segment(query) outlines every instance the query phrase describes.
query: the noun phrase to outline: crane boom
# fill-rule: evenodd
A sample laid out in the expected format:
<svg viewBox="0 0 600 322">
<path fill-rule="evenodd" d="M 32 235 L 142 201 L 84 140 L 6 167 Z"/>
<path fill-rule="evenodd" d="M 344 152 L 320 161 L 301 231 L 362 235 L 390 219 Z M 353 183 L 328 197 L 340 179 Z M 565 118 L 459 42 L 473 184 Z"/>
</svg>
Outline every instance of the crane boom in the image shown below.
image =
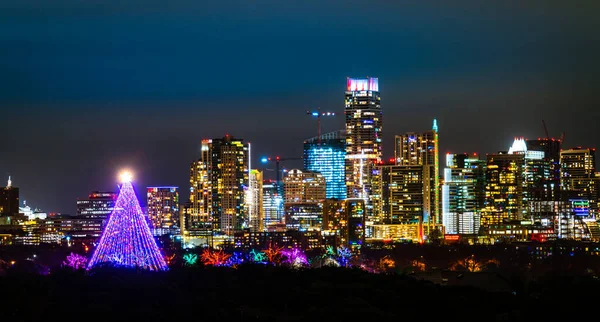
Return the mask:
<svg viewBox="0 0 600 322">
<path fill-rule="evenodd" d="M 549 140 L 550 140 L 549 134 L 547 128 L 545 121 L 542 118 L 542 121 L 544 129 L 546 135 L 546 139 Z"/>
<path fill-rule="evenodd" d="M 317 107 L 317 111 L 315 112 L 311 112 L 307 110 L 306 113 L 308 115 L 315 116 L 317 119 L 317 124 L 318 132 L 317 141 L 321 142 L 321 116 L 335 116 L 335 113 L 333 112 L 321 112 L 321 111 L 320 107 Z"/>
</svg>

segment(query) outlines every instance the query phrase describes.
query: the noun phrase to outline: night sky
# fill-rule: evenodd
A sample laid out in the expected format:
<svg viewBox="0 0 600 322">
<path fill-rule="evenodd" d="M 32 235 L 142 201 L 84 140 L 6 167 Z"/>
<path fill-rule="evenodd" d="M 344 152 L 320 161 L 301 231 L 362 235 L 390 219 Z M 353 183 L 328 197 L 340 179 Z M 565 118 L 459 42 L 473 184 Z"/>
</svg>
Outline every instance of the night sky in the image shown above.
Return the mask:
<svg viewBox="0 0 600 322">
<path fill-rule="evenodd" d="M 430 129 L 433 117 L 439 121 L 441 153 L 490 153 L 507 149 L 515 136 L 534 138 L 545 136 L 541 119 L 545 119 L 550 135 L 558 138 L 564 131 L 566 146 L 600 147 L 600 132 L 597 126 L 600 115 L 600 1 L 582 1 L 425 1 L 312 1 L 296 1 L 98 0 L 1 0 L 0 5 L 0 185 L 10 173 L 21 192 L 21 199 L 48 212 L 75 213 L 75 200 L 94 190 L 116 190 L 118 170 L 127 167 L 134 171 L 139 195 L 147 185 L 178 185 L 182 190 L 182 202 L 188 198 L 189 163 L 199 156 L 199 140 L 229 134 L 252 142 L 254 165 L 262 155 L 302 157 L 302 140 L 317 135 L 316 121 L 304 113 L 319 106 L 324 110 L 338 112 L 340 116 L 323 120 L 323 132 L 343 128 L 343 105 L 346 77 L 379 77 L 384 117 L 384 157 L 393 157 L 393 134 Z M 287 162 L 286 167 L 300 167 L 302 162 Z"/>
</svg>

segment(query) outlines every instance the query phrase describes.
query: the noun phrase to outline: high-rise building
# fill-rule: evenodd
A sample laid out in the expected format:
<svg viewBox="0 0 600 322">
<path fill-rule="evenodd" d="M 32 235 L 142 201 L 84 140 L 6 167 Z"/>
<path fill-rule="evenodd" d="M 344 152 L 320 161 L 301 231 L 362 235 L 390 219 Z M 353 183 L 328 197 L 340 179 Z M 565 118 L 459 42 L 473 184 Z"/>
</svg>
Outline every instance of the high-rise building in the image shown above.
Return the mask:
<svg viewBox="0 0 600 322">
<path fill-rule="evenodd" d="M 11 216 L 15 216 L 19 214 L 19 188 L 12 186 L 12 181 L 9 175 L 8 181 L 6 187 L 0 188 L 0 215 Z"/>
<path fill-rule="evenodd" d="M 311 202 L 316 203 L 324 202 L 323 201 L 326 195 L 326 179 L 322 174 L 310 171 L 303 171 L 296 169 L 291 169 L 284 178 L 285 203 Z"/>
<path fill-rule="evenodd" d="M 185 223 L 185 228 L 182 233 L 192 234 L 194 232 L 205 234 L 212 232 L 214 216 L 212 205 L 213 191 L 213 162 L 212 139 L 204 139 L 201 141 L 200 158 L 192 163 L 190 173 L 190 199 L 189 205 L 184 213 Z"/>
<path fill-rule="evenodd" d="M 345 177 L 345 167 L 346 145 L 345 139 L 343 136 L 343 131 L 337 131 L 330 134 L 325 134 L 320 137 L 309 139 L 304 142 L 304 169 L 310 171 L 321 173 L 325 177 L 327 189 L 326 190 L 326 198 L 331 199 L 345 199 L 347 195 Z"/>
<path fill-rule="evenodd" d="M 284 177 L 284 192 L 285 224 L 288 229 L 304 231 L 309 230 L 322 230 L 323 203 L 326 195 L 326 181 L 323 175 L 319 173 L 307 171 L 303 171 L 296 169 L 289 171 L 286 177 Z"/>
<path fill-rule="evenodd" d="M 481 225 L 486 226 L 501 224 L 508 221 L 519 220 L 526 218 L 528 204 L 527 204 L 526 181 L 526 155 L 527 149 L 524 139 L 515 139 L 514 143 L 508 151 L 487 155 L 486 180 L 486 197 L 485 208 L 482 214 Z"/>
<path fill-rule="evenodd" d="M 281 195 L 278 191 L 278 187 L 273 180 L 263 182 L 263 203 L 264 223 L 263 230 L 269 230 L 269 227 L 272 227 L 278 224 L 282 224 L 284 216 L 283 207 L 283 199 Z"/>
<path fill-rule="evenodd" d="M 348 246 L 353 249 L 360 248 L 364 244 L 366 235 L 366 217 L 365 200 L 361 198 L 350 198 L 345 200 L 345 209 L 347 225 L 347 238 L 346 238 Z"/>
<path fill-rule="evenodd" d="M 600 178 L 596 176 L 596 166 L 595 149 L 577 147 L 572 149 L 564 150 L 560 151 L 561 175 L 561 186 L 564 199 L 569 199 L 572 201 L 583 201 L 589 203 L 588 213 L 584 215 L 592 217 L 598 216 L 600 194 L 598 190 Z"/>
<path fill-rule="evenodd" d="M 245 192 L 248 182 L 248 146 L 240 139 L 228 135 L 221 139 L 208 139 L 202 141 L 201 158 L 192 163 L 190 181 L 190 201 L 192 205 L 192 225 L 188 229 L 197 230 L 210 230 L 230 236 L 236 231 L 247 225 L 244 201 Z"/>
<path fill-rule="evenodd" d="M 560 178 L 560 157 L 561 143 L 560 139 L 546 138 L 544 139 L 530 140 L 526 140 L 527 151 L 540 151 L 544 152 L 544 157 L 542 162 L 538 161 L 530 162 L 530 173 L 533 174 L 533 178 L 528 179 L 533 187 L 532 193 L 534 200 L 545 201 L 560 200 Z"/>
<path fill-rule="evenodd" d="M 264 218 L 263 193 L 263 172 L 252 168 L 249 175 L 249 185 L 247 191 L 246 199 L 248 223 L 248 228 L 254 232 L 259 232 L 264 230 Z"/>
<path fill-rule="evenodd" d="M 395 161 L 397 165 L 410 166 L 423 166 L 424 191 L 423 200 L 423 222 L 428 224 L 441 224 L 442 220 L 440 214 L 440 205 L 439 165 L 438 128 L 437 122 L 434 118 L 433 123 L 432 130 L 420 133 L 410 132 L 400 135 L 395 136 Z"/>
<path fill-rule="evenodd" d="M 442 216 L 446 234 L 476 234 L 479 232 L 481 212 L 484 207 L 485 201 L 485 167 L 486 161 L 475 157 L 470 157 L 466 154 L 446 154 L 446 167 L 444 170 L 444 183 L 442 186 Z"/>
<path fill-rule="evenodd" d="M 347 193 L 347 198 L 361 198 L 365 200 L 368 215 L 372 214 L 372 206 L 371 197 L 372 193 L 371 180 L 373 166 L 382 160 L 382 129 L 383 123 L 378 82 L 378 78 L 348 78 L 345 96 L 346 153 L 345 174 Z"/>
<path fill-rule="evenodd" d="M 375 200 L 375 213 L 378 214 L 376 224 L 409 224 L 407 223 L 419 224 L 423 223 L 424 211 L 424 201 L 425 197 L 424 192 L 424 175 L 427 173 L 423 171 L 424 167 L 419 165 L 380 165 L 376 167 L 376 174 L 374 184 L 374 193 L 380 197 Z"/>
<path fill-rule="evenodd" d="M 107 224 L 111 214 L 113 211 L 119 193 L 113 192 L 106 192 L 94 191 L 89 194 L 87 198 L 77 198 L 77 217 L 72 219 L 74 220 L 73 229 L 68 235 L 75 239 L 79 239 L 83 241 L 95 241 L 100 237 L 104 228 Z"/>
<path fill-rule="evenodd" d="M 178 234 L 180 227 L 180 211 L 178 187 L 168 186 L 162 187 L 147 187 L 147 212 L 151 225 L 151 229 L 154 236 L 161 236 L 167 234 Z"/>
</svg>

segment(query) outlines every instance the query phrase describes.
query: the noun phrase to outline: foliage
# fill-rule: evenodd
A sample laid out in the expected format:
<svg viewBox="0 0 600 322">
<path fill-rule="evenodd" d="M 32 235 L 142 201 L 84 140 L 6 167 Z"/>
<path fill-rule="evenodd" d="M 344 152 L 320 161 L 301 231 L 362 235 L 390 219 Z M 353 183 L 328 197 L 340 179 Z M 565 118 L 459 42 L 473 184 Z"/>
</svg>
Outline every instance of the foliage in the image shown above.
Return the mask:
<svg viewBox="0 0 600 322">
<path fill-rule="evenodd" d="M 266 255 L 269 262 L 276 265 L 280 264 L 282 259 L 282 253 L 283 247 L 280 247 L 275 244 L 271 243 L 270 243 L 268 248 L 262 252 Z"/>
<path fill-rule="evenodd" d="M 227 260 L 231 257 L 231 255 L 224 252 L 223 250 L 213 251 L 207 248 L 206 248 L 201 255 L 201 259 L 202 261 L 205 265 L 218 266 L 224 266 L 227 264 Z"/>
<path fill-rule="evenodd" d="M 183 256 L 185 266 L 192 266 L 196 264 L 198 260 L 198 255 L 193 253 L 188 253 Z"/>
<path fill-rule="evenodd" d="M 267 257 L 264 252 L 257 251 L 253 249 L 250 252 L 250 257 L 253 262 L 258 263 L 262 263 L 267 261 Z"/>
<path fill-rule="evenodd" d="M 75 270 L 84 269 L 86 268 L 88 261 L 88 259 L 84 256 L 72 252 L 65 258 L 67 259 L 63 262 L 63 266 L 66 266 L 71 268 Z"/>
</svg>

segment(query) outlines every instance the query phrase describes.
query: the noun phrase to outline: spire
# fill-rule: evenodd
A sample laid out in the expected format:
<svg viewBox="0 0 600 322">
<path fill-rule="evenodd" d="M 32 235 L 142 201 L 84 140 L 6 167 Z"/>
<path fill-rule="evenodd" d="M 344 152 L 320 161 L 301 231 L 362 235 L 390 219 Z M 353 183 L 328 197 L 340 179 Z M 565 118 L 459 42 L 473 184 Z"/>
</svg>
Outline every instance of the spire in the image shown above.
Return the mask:
<svg viewBox="0 0 600 322">
<path fill-rule="evenodd" d="M 437 121 L 438 120 L 434 119 L 433 120 L 432 131 L 433 129 L 436 133 L 438 132 L 438 128 Z"/>
<path fill-rule="evenodd" d="M 9 175 L 8 179 L 7 188 L 10 188 L 12 185 L 11 176 Z"/>
</svg>

